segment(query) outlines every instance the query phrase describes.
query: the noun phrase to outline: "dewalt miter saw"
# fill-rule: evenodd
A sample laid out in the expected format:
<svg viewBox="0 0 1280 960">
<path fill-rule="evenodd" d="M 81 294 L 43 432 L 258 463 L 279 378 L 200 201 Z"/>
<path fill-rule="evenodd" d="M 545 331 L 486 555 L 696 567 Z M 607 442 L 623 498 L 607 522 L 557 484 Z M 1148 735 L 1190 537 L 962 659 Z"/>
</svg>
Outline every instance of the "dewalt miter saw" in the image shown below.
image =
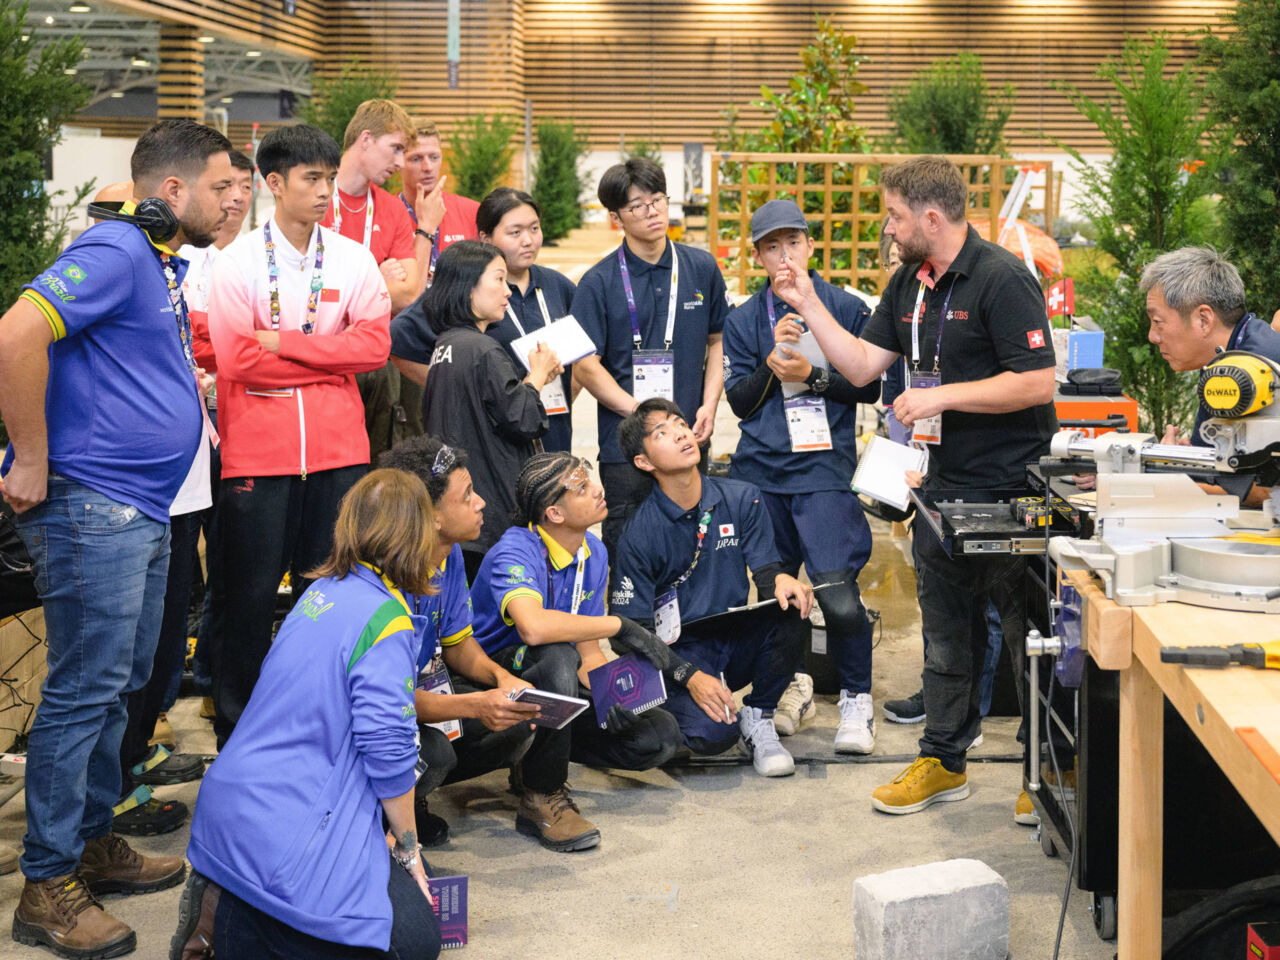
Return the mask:
<svg viewBox="0 0 1280 960">
<path fill-rule="evenodd" d="M 1049 552 L 1062 567 L 1088 567 L 1102 578 L 1108 596 L 1122 605 L 1135 606 L 1170 600 L 1228 609 L 1280 612 L 1280 511 L 1280 364 L 1249 351 L 1220 352 L 1203 370 L 1197 384 L 1197 398 L 1208 419 L 1201 425 L 1201 437 L 1209 446 L 1161 444 L 1150 434 L 1109 433 L 1093 439 L 1080 431 L 1060 431 L 1051 442 L 1051 456 L 1061 461 L 1080 462 L 1080 473 L 1097 470 L 1095 534 L 1090 540 L 1055 538 Z M 1272 488 L 1260 519 L 1250 526 L 1241 526 L 1239 497 L 1206 491 L 1188 473 L 1206 477 L 1247 476 L 1260 486 Z"/>
</svg>

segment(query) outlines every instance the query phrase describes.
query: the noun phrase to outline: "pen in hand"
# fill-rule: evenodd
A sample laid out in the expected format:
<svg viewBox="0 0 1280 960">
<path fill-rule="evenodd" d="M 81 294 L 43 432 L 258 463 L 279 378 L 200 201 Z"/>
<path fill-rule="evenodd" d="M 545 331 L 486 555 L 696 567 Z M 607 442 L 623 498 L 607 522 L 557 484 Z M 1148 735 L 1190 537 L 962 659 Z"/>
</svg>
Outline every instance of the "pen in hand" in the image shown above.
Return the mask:
<svg viewBox="0 0 1280 960">
<path fill-rule="evenodd" d="M 724 707 L 725 715 L 725 721 L 728 725 L 732 723 L 732 719 L 729 706 L 725 703 Z M 722 670 L 719 674 L 720 683 L 727 692 L 728 688 Z"/>
</svg>

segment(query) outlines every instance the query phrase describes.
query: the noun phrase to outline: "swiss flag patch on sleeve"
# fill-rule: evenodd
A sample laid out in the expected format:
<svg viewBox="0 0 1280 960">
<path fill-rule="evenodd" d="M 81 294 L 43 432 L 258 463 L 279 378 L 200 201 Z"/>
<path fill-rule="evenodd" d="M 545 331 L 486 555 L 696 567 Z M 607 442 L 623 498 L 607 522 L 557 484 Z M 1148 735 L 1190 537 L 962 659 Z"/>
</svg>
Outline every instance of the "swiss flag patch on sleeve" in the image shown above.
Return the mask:
<svg viewBox="0 0 1280 960">
<path fill-rule="evenodd" d="M 721 524 L 719 527 L 719 536 L 724 537 L 729 537 L 734 535 L 735 529 L 733 524 Z"/>
<path fill-rule="evenodd" d="M 1032 348 L 1040 348 L 1045 346 L 1045 338 L 1042 330 L 1027 331 L 1028 344 Z"/>
</svg>

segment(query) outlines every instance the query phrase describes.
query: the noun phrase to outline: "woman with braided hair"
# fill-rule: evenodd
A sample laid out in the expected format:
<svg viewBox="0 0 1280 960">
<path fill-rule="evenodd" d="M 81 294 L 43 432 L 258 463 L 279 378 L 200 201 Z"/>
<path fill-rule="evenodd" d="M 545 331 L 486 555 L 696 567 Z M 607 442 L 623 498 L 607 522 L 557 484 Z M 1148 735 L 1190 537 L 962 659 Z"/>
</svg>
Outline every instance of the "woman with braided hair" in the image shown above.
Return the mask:
<svg viewBox="0 0 1280 960">
<path fill-rule="evenodd" d="M 589 462 L 562 451 L 536 454 L 525 463 L 515 483 L 513 524 L 489 551 L 472 585 L 474 633 L 482 648 L 501 668 L 543 690 L 588 699 L 587 671 L 606 662 L 599 641 L 608 637 L 615 652 L 636 652 L 662 670 L 668 665 L 668 649 L 652 632 L 625 618 L 604 614 L 604 595 L 608 569 L 607 549 L 589 529 L 608 515 L 602 489 Z M 590 848 L 599 843 L 599 831 L 581 816 L 566 784 L 570 759 L 596 767 L 645 770 L 670 760 L 680 746 L 680 731 L 674 717 L 655 707 L 638 715 L 616 705 L 609 713 L 605 730 L 598 726 L 594 709 L 587 709 L 562 731 L 540 726 L 519 767 L 522 787 L 516 827 L 551 849 L 563 852 Z"/>
</svg>

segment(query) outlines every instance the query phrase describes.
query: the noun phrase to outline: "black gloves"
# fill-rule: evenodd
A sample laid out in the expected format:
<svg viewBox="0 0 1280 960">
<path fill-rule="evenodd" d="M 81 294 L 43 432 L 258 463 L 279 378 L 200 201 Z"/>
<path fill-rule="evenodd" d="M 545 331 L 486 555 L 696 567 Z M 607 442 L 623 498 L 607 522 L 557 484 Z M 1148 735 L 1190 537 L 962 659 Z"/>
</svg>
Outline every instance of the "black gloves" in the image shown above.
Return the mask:
<svg viewBox="0 0 1280 960">
<path fill-rule="evenodd" d="M 621 629 L 613 636 L 609 638 L 612 649 L 618 653 L 634 652 L 644 657 L 660 670 L 664 670 L 670 665 L 670 654 L 666 645 L 652 632 L 629 618 L 620 617 Z"/>
<path fill-rule="evenodd" d="M 626 732 L 635 726 L 638 721 L 637 715 L 631 709 L 615 703 L 608 711 L 606 717 L 606 730 L 611 734 L 618 735 Z"/>
</svg>

